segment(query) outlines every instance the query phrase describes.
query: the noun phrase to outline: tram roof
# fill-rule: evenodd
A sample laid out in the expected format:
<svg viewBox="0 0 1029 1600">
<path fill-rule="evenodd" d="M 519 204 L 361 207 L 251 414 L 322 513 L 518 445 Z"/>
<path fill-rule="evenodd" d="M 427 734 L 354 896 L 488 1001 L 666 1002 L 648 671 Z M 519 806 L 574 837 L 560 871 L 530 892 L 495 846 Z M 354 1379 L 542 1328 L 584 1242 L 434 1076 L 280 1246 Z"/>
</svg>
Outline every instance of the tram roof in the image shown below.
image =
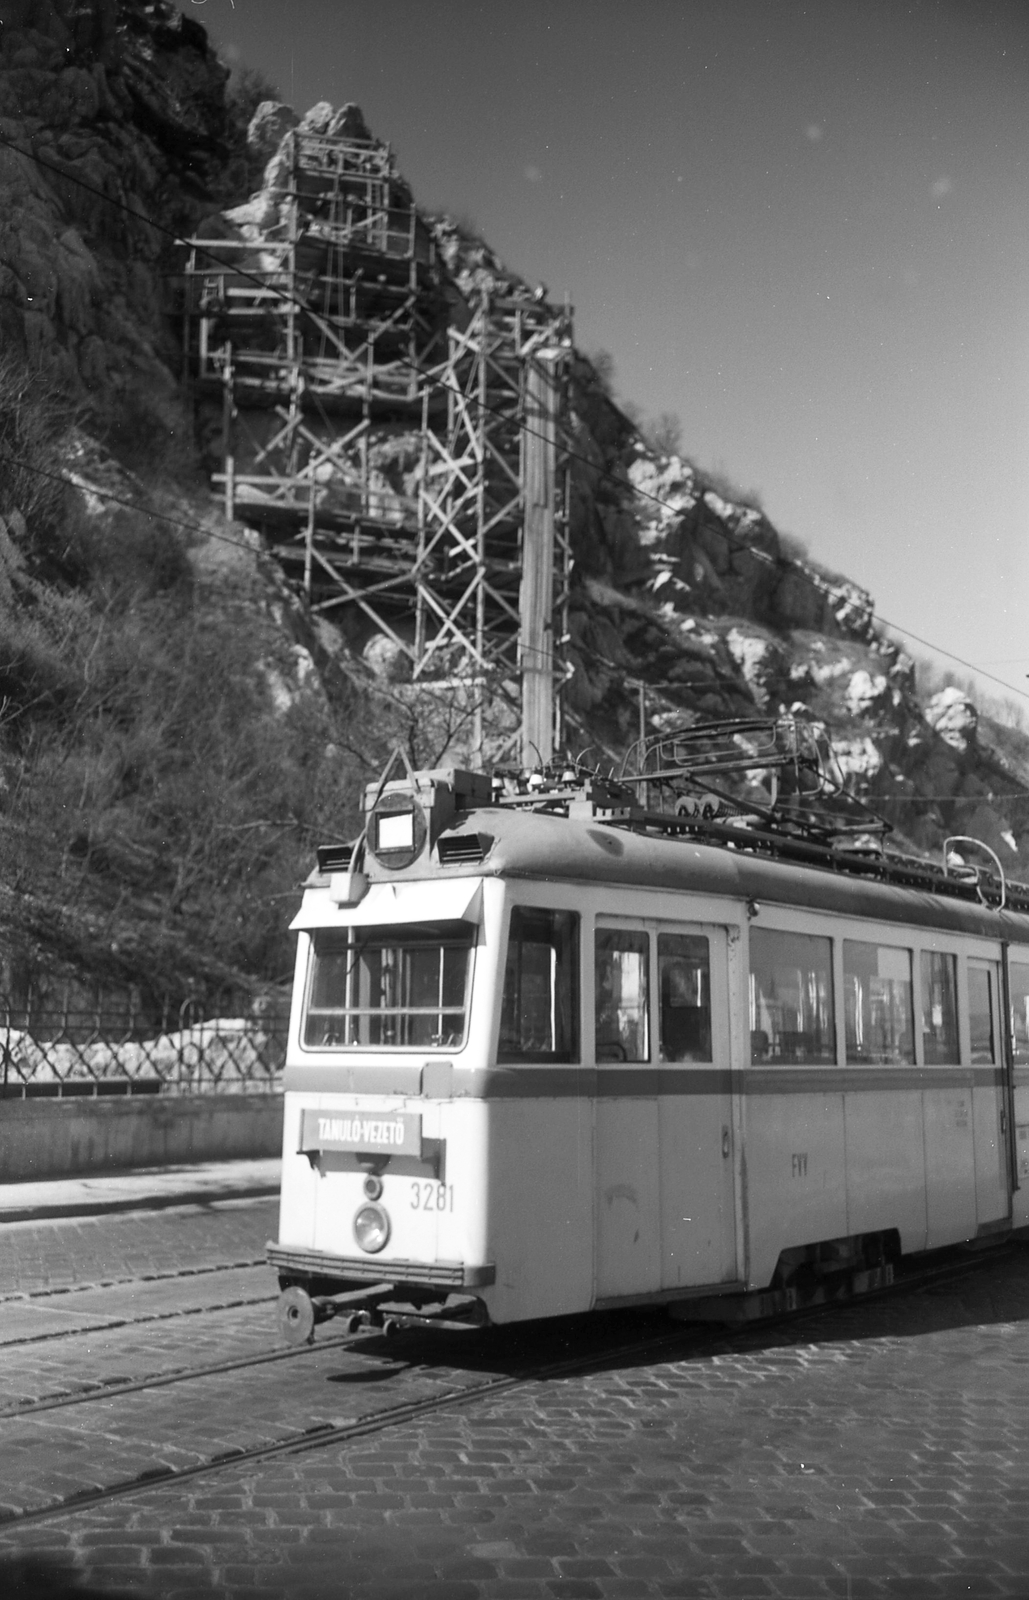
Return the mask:
<svg viewBox="0 0 1029 1600">
<path fill-rule="evenodd" d="M 491 840 L 480 864 L 439 868 L 440 876 L 478 875 L 603 884 L 720 896 L 737 901 L 755 901 L 1029 944 L 1029 915 L 995 908 L 928 889 L 874 880 L 874 858 L 869 863 L 869 877 L 857 875 L 853 869 L 769 858 L 721 843 L 712 845 L 690 836 L 666 837 L 607 823 L 517 810 L 482 808 L 468 814 L 447 836 L 486 836 Z M 388 875 L 395 881 L 409 874 Z"/>
</svg>

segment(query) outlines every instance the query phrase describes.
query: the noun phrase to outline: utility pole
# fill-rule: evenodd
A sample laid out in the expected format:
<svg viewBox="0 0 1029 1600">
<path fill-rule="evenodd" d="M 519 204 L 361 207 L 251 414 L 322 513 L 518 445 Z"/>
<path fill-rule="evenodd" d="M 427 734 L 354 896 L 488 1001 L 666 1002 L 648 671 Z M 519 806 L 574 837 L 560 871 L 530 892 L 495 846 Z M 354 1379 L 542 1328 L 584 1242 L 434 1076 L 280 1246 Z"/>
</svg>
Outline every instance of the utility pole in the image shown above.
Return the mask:
<svg viewBox="0 0 1029 1600">
<path fill-rule="evenodd" d="M 521 761 L 524 768 L 551 762 L 554 752 L 554 599 L 556 432 L 558 390 L 555 355 L 546 352 L 532 356 L 527 364 L 523 462 L 524 484 L 524 514 L 519 608 L 520 616 L 519 657 L 522 687 Z"/>
</svg>

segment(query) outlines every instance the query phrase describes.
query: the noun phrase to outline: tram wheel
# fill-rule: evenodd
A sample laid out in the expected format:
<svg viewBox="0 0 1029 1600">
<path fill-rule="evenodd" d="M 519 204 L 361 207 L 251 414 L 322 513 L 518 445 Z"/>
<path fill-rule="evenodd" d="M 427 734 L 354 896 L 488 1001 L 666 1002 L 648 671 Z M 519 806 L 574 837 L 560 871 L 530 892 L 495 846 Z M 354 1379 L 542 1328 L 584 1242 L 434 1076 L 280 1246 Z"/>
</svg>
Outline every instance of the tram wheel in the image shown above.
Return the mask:
<svg viewBox="0 0 1029 1600">
<path fill-rule="evenodd" d="M 279 1329 L 286 1342 L 291 1345 L 299 1345 L 314 1342 L 315 1310 L 311 1298 L 303 1288 L 293 1285 L 281 1292 L 277 1305 L 277 1317 Z"/>
</svg>

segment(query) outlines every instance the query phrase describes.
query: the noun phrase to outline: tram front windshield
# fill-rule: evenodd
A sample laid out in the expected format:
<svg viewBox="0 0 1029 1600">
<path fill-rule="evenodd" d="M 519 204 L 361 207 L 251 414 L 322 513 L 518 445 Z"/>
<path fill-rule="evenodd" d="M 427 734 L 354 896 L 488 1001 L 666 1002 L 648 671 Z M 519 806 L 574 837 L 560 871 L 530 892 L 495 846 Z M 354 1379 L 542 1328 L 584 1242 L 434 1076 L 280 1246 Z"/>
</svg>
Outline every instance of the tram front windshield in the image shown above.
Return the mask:
<svg viewBox="0 0 1029 1600">
<path fill-rule="evenodd" d="M 322 930 L 314 934 L 302 1038 L 306 1048 L 457 1048 L 465 1042 L 474 928 L 466 923 Z"/>
</svg>

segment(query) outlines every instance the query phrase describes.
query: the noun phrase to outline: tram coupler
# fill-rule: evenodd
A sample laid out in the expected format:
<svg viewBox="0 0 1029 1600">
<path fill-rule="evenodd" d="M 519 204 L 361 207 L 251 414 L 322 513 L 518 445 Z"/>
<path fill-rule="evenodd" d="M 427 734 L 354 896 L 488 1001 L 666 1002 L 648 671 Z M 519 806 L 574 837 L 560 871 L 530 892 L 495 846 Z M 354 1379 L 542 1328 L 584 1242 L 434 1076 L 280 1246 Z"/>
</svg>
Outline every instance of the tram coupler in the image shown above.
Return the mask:
<svg viewBox="0 0 1029 1600">
<path fill-rule="evenodd" d="M 393 1284 L 381 1283 L 333 1295 L 311 1294 L 308 1289 L 298 1284 L 285 1285 L 277 1303 L 277 1318 L 280 1331 L 288 1345 L 313 1344 L 315 1327 L 340 1317 L 344 1319 L 344 1333 L 354 1333 L 372 1325 L 378 1303 L 396 1293 Z"/>
<path fill-rule="evenodd" d="M 342 1319 L 343 1333 L 352 1334 L 375 1327 L 378 1307 L 381 1301 L 388 1299 L 395 1292 L 393 1284 L 382 1283 L 332 1295 L 317 1295 L 314 1300 L 318 1322 Z"/>
</svg>

